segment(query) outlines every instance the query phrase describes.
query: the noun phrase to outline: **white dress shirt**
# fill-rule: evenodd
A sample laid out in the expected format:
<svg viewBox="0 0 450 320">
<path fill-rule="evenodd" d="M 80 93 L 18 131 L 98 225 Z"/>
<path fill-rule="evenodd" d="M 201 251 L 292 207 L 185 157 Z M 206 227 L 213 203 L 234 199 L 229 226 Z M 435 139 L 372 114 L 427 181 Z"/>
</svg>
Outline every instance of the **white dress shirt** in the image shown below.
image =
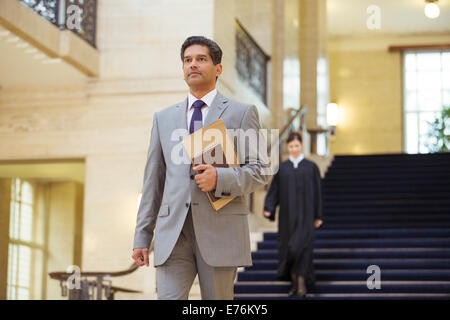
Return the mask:
<svg viewBox="0 0 450 320">
<path fill-rule="evenodd" d="M 295 169 L 296 168 L 297 168 L 299 163 L 304 159 L 304 154 L 302 153 L 298 158 L 294 158 L 291 156 L 289 156 L 289 160 L 293 163 Z"/>
<path fill-rule="evenodd" d="M 202 115 L 202 124 L 204 124 L 209 108 L 217 93 L 217 89 L 213 89 L 213 90 L 209 92 L 205 95 L 202 98 L 198 99 L 189 92 L 188 96 L 187 117 L 187 128 L 189 129 L 192 116 L 195 108 L 193 107 L 193 103 L 198 100 L 202 100 L 205 104 L 201 109 Z"/>
</svg>

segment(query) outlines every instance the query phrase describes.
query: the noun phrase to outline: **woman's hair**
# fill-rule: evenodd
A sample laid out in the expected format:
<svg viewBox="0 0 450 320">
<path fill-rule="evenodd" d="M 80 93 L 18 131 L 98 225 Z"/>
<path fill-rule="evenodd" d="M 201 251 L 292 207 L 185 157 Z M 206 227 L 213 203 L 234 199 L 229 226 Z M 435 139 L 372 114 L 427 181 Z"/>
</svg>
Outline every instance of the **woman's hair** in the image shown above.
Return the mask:
<svg viewBox="0 0 450 320">
<path fill-rule="evenodd" d="M 301 144 L 302 142 L 302 137 L 300 133 L 296 132 L 291 132 L 288 137 L 286 143 L 289 143 L 294 140 L 298 140 Z"/>
</svg>

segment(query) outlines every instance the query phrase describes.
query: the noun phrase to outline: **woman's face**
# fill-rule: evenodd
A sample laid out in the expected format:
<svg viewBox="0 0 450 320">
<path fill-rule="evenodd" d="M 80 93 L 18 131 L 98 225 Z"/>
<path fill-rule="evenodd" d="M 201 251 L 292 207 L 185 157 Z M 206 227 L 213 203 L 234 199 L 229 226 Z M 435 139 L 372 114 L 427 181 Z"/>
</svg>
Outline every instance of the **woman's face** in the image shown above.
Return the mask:
<svg viewBox="0 0 450 320">
<path fill-rule="evenodd" d="M 299 140 L 295 139 L 288 143 L 288 151 L 290 155 L 294 158 L 295 158 L 299 157 L 302 152 L 302 144 Z"/>
</svg>

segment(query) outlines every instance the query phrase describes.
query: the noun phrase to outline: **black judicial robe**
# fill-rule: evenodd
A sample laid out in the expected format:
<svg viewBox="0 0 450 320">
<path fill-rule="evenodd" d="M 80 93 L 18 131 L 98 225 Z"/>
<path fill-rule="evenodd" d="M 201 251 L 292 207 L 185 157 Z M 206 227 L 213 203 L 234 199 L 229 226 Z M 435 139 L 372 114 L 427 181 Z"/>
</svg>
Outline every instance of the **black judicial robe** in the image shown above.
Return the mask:
<svg viewBox="0 0 450 320">
<path fill-rule="evenodd" d="M 274 221 L 276 206 L 280 205 L 278 224 L 278 245 L 279 263 L 277 279 L 291 281 L 291 271 L 295 272 L 297 276 L 303 276 L 307 284 L 312 284 L 315 280 L 313 261 L 313 253 L 315 233 L 314 219 L 322 219 L 322 204 L 321 181 L 319 169 L 315 163 L 304 158 L 296 169 L 290 160 L 285 161 L 280 164 L 278 172 L 274 176 L 265 199 L 264 210 L 271 212 L 270 220 Z"/>
</svg>

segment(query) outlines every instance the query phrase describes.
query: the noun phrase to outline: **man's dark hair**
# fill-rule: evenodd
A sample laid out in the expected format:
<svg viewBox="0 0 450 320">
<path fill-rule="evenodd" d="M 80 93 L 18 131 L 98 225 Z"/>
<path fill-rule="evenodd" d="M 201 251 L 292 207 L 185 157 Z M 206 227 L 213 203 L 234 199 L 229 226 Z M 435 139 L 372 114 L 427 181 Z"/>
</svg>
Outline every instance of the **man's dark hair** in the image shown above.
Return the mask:
<svg viewBox="0 0 450 320">
<path fill-rule="evenodd" d="M 302 142 L 302 137 L 300 133 L 296 132 L 291 132 L 288 137 L 286 143 L 289 143 L 294 140 L 298 140 L 301 144 Z"/>
<path fill-rule="evenodd" d="M 205 46 L 209 48 L 209 53 L 212 59 L 214 65 L 220 64 L 221 63 L 222 55 L 222 51 L 221 49 L 216 42 L 205 37 L 201 36 L 191 36 L 186 39 L 182 45 L 181 50 L 181 60 L 184 61 L 184 53 L 186 48 L 192 45 L 196 44 Z"/>
</svg>

